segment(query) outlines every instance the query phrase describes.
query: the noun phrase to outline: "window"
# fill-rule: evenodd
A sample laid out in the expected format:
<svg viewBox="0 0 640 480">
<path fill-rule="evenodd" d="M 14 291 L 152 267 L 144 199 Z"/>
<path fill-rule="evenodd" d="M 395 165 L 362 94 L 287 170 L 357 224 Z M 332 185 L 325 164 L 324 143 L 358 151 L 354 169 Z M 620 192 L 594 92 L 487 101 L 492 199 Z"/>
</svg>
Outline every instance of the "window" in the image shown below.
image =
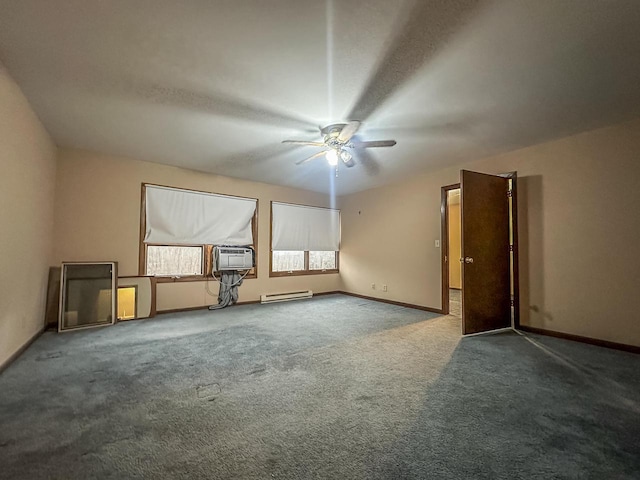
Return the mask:
<svg viewBox="0 0 640 480">
<path fill-rule="evenodd" d="M 204 272 L 204 254 L 205 248 L 202 246 L 174 246 L 148 245 L 146 249 L 146 275 L 159 276 L 183 276 L 202 275 Z"/>
<path fill-rule="evenodd" d="M 285 276 L 330 273 L 339 273 L 339 254 L 340 222 L 339 211 L 332 209 L 272 202 L 271 209 L 271 240 L 272 250 L 271 255 L 270 276 Z"/>
<path fill-rule="evenodd" d="M 309 270 L 333 270 L 337 269 L 337 252 L 317 251 L 309 251 Z"/>
<path fill-rule="evenodd" d="M 305 251 L 274 251 L 272 258 L 272 272 L 284 272 L 305 270 Z"/>
<path fill-rule="evenodd" d="M 303 274 L 308 273 L 338 273 L 337 261 L 338 251 L 272 251 L 272 266 L 271 270 L 272 276 Z"/>
<path fill-rule="evenodd" d="M 211 275 L 212 265 L 212 253 L 214 245 L 249 245 L 255 248 L 257 241 L 257 200 L 146 184 L 142 184 L 140 257 L 139 274 L 156 276 L 159 282 L 189 281 L 200 280 Z M 257 278 L 255 266 L 245 278 Z"/>
</svg>

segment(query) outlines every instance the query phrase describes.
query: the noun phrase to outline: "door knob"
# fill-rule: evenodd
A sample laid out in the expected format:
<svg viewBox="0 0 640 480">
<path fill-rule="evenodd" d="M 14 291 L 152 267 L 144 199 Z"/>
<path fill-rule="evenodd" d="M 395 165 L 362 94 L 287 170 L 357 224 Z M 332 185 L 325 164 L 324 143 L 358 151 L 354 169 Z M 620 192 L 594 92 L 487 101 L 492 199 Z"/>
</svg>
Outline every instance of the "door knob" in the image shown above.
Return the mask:
<svg viewBox="0 0 640 480">
<path fill-rule="evenodd" d="M 468 256 L 464 258 L 464 263 L 471 264 L 474 262 L 473 258 Z"/>
</svg>

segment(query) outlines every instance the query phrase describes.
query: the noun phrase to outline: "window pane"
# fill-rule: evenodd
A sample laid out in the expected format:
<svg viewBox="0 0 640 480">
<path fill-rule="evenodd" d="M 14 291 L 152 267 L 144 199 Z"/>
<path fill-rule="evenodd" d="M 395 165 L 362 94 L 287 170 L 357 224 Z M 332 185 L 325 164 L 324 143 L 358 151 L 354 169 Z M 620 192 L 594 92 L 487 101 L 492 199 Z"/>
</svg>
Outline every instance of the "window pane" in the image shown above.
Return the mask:
<svg viewBox="0 0 640 480">
<path fill-rule="evenodd" d="M 331 270 L 336 269 L 336 252 L 332 251 L 309 251 L 309 270 Z"/>
<path fill-rule="evenodd" d="M 297 271 L 304 270 L 304 251 L 274 251 L 272 254 L 272 271 L 275 272 Z"/>
<path fill-rule="evenodd" d="M 203 254 L 202 247 L 184 246 L 150 246 L 147 246 L 146 270 L 147 275 L 170 275 L 175 276 L 198 275 L 202 275 L 203 271 L 202 265 L 203 259 Z"/>
</svg>

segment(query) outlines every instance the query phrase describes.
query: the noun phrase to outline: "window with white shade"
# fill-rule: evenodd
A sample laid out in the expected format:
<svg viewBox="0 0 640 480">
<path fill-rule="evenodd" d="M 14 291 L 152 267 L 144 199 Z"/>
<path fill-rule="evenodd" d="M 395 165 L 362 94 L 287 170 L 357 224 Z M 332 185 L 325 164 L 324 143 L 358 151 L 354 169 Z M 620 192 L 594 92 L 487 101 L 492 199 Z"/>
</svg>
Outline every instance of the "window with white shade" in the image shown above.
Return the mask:
<svg viewBox="0 0 640 480">
<path fill-rule="evenodd" d="M 214 245 L 239 246 L 255 246 L 257 242 L 257 199 L 239 197 L 147 184 L 143 184 L 141 216 L 140 275 L 150 275 L 158 277 L 159 281 L 200 280 L 211 273 L 212 266 L 211 255 Z M 256 272 L 253 268 L 246 278 L 256 278 Z"/>
<path fill-rule="evenodd" d="M 270 276 L 283 276 L 328 273 L 337 273 L 339 269 L 340 221 L 340 211 L 336 209 L 272 202 L 271 207 L 271 261 Z"/>
</svg>

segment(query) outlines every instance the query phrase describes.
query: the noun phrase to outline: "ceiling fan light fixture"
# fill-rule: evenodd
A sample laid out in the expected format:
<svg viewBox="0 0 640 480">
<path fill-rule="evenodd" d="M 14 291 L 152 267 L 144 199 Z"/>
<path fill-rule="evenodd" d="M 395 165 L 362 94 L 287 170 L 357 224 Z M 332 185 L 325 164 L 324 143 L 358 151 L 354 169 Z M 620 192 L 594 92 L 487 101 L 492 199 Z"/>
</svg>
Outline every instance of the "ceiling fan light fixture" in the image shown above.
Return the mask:
<svg viewBox="0 0 640 480">
<path fill-rule="evenodd" d="M 340 158 L 346 167 L 350 168 L 354 166 L 355 166 L 355 161 L 351 153 L 347 151 L 343 150 L 340 153 Z"/>
<path fill-rule="evenodd" d="M 331 149 L 326 152 L 326 158 L 330 166 L 336 166 L 338 163 L 338 154 L 336 150 L 335 149 Z"/>
</svg>

